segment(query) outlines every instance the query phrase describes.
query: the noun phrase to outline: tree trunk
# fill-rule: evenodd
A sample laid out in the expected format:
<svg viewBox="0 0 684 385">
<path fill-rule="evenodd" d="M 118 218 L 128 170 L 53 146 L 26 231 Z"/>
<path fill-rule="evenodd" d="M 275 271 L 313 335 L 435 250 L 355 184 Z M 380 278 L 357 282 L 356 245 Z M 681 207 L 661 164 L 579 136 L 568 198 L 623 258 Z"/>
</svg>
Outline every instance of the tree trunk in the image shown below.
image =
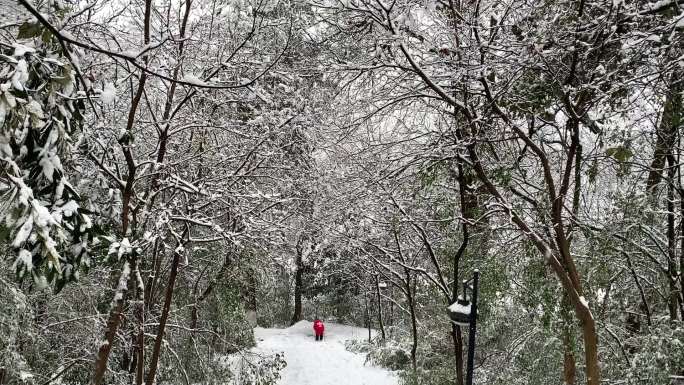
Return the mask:
<svg viewBox="0 0 684 385">
<path fill-rule="evenodd" d="M 474 211 L 477 207 L 477 198 L 469 186 L 474 182 L 472 173 L 466 173 L 463 161 L 459 159 L 457 165 L 457 179 L 459 187 L 461 214 L 465 220 L 461 220 L 462 238 L 462 243 L 453 258 L 453 268 L 452 303 L 458 300 L 460 261 L 466 255 L 470 237 L 469 225 L 468 220 L 472 219 L 474 215 Z M 463 341 L 460 327 L 452 322 L 452 338 L 454 346 L 454 350 L 456 371 L 456 381 L 457 385 L 464 385 Z"/>
<path fill-rule="evenodd" d="M 561 309 L 562 315 L 562 338 L 564 351 L 563 368 L 563 380 L 565 385 L 574 385 L 576 380 L 576 363 L 574 349 L 574 339 L 573 332 L 574 326 L 572 320 L 572 309 L 571 309 L 567 294 L 563 294 Z"/>
<path fill-rule="evenodd" d="M 104 381 L 104 376 L 106 372 L 108 360 L 114 341 L 118 329 L 123 316 L 122 311 L 123 309 L 124 297 L 128 289 L 128 282 L 130 274 L 130 263 L 127 259 L 123 266 L 116 291 L 111 305 L 106 328 L 104 339 L 99 346 L 97 356 L 95 363 L 95 370 L 93 380 L 93 385 L 101 385 Z"/>
<path fill-rule="evenodd" d="M 137 334 L 135 338 L 134 349 L 134 366 L 131 368 L 135 370 L 135 381 L 136 385 L 141 385 L 144 380 L 144 369 L 145 365 L 144 354 L 144 350 L 145 338 L 144 340 L 145 305 L 144 301 L 145 295 L 144 291 L 145 287 L 140 272 L 139 264 L 136 264 L 133 271 L 135 286 L 135 316 L 137 325 Z"/>
<path fill-rule="evenodd" d="M 582 321 L 583 337 L 584 342 L 585 356 L 587 383 L 589 385 L 600 385 L 600 372 L 598 354 L 598 337 L 596 331 L 595 322 L 589 311 L 588 317 Z"/>
<path fill-rule="evenodd" d="M 292 318 L 290 325 L 293 325 L 298 322 L 302 320 L 302 297 L 303 275 L 303 269 L 302 252 L 301 247 L 297 246 L 296 265 L 295 279 L 294 296 L 294 310 Z"/>
<path fill-rule="evenodd" d="M 374 276 L 375 282 L 378 306 L 378 320 L 379 326 L 381 333 L 381 337 L 384 342 L 386 338 L 385 330 L 383 322 L 382 305 L 380 289 L 379 284 L 379 280 L 377 274 Z"/>
<path fill-rule="evenodd" d="M 165 292 L 165 300 L 160 318 L 157 334 L 151 358 L 146 385 L 153 385 L 155 382 L 156 373 L 158 365 L 165 327 L 168 317 L 171 305 L 175 283 L 178 272 L 178 268 L 181 256 L 179 252 L 174 251 L 174 255 L 169 276 L 169 280 Z"/>
<path fill-rule="evenodd" d="M 452 331 L 451 333 L 454 346 L 454 350 L 456 366 L 456 380 L 457 385 L 464 385 L 464 374 L 463 370 L 464 366 L 463 355 L 463 343 L 462 334 L 461 330 L 459 326 L 452 322 L 451 325 Z"/>
<path fill-rule="evenodd" d="M 368 336 L 368 342 L 370 343 L 372 340 L 372 332 L 371 334 L 372 325 L 369 308 L 367 292 L 365 290 L 364 293 L 364 300 L 367 326 Z"/>
<path fill-rule="evenodd" d="M 415 308 L 415 298 L 414 300 L 415 287 L 412 288 L 412 284 L 411 273 L 408 268 L 403 268 L 406 276 L 406 290 L 410 316 L 411 318 L 411 334 L 412 332 L 411 358 L 412 368 L 415 374 L 417 368 L 417 355 L 418 341 L 417 320 Z M 415 286 L 415 277 L 413 280 L 413 286 Z"/>
<path fill-rule="evenodd" d="M 105 375 L 112 346 L 121 321 L 123 306 L 123 296 L 119 298 L 115 296 L 110 310 L 105 333 L 105 339 L 98 349 L 95 361 L 95 368 L 93 380 L 94 385 L 101 385 Z M 128 233 L 130 202 L 134 196 L 133 187 L 136 171 L 136 163 L 131 152 L 130 143 L 120 143 L 127 164 L 128 172 L 122 194 L 121 236 L 126 237 Z M 147 76 L 147 72 L 141 72 L 136 92 L 131 102 L 131 106 L 128 114 L 126 127 L 128 132 L 132 130 L 137 110 L 143 95 Z M 150 23 L 152 4 L 152 0 L 145 0 L 144 23 L 144 34 L 143 41 L 146 46 L 150 41 Z M 124 294 L 127 289 L 127 282 L 122 283 L 122 278 L 129 278 L 122 272 L 116 294 Z M 124 272 L 131 267 L 128 260 L 124 266 Z M 148 57 L 146 53 L 142 58 L 146 64 Z M 131 257 L 137 260 L 137 255 Z"/>
<path fill-rule="evenodd" d="M 510 216 L 511 220 L 519 229 L 536 247 L 554 271 L 575 310 L 576 317 L 581 321 L 585 354 L 587 385 L 600 385 L 600 374 L 598 354 L 598 338 L 596 333 L 595 322 L 587 303 L 583 298 L 580 278 L 569 250 L 569 243 L 563 223 L 562 211 L 564 194 L 567 190 L 567 179 L 564 178 L 560 194 L 556 196 L 556 190 L 552 183 L 552 177 L 548 161 L 534 142 L 519 132 L 523 139 L 527 138 L 526 142 L 537 153 L 544 168 L 550 197 L 555 197 L 552 201 L 553 208 L 551 213 L 556 234 L 555 239 L 558 250 L 552 250 L 549 244 L 518 215 L 511 207 L 486 174 L 480 162 L 478 154 L 475 150 L 474 144 L 468 146 L 469 154 L 478 177 L 485 185 L 494 198 L 501 202 L 506 213 Z M 574 161 L 574 151 L 569 151 L 568 162 Z M 577 131 L 575 131 L 573 143 L 577 144 Z M 569 167 L 566 167 L 565 177 L 569 178 Z M 508 118 L 503 112 L 501 116 Z M 493 108 L 499 108 L 495 103 Z"/>
<path fill-rule="evenodd" d="M 667 237 L 668 243 L 667 254 L 667 268 L 669 292 L 668 299 L 668 307 L 670 319 L 675 322 L 678 318 L 678 311 L 681 304 L 679 291 L 676 284 L 678 273 L 676 259 L 676 243 L 674 194 L 676 169 L 677 165 L 673 154 L 668 154 L 667 158 L 668 162 L 667 183 L 667 200 L 666 204 L 667 210 Z M 680 312 L 684 313 L 684 310 Z"/>
<path fill-rule="evenodd" d="M 254 271 L 250 271 L 247 278 L 248 284 L 246 290 L 245 297 L 245 309 L 247 313 L 247 318 L 253 328 L 257 326 L 257 304 L 258 306 L 257 298 L 257 294 L 258 284 L 256 279 L 256 275 Z"/>
<path fill-rule="evenodd" d="M 680 227 L 680 252 L 679 261 L 680 303 L 680 315 L 683 322 L 684 320 L 684 188 L 680 186 Z"/>
<path fill-rule="evenodd" d="M 682 97 L 681 93 L 684 86 L 684 80 L 682 80 L 683 71 L 674 71 L 670 77 L 665 101 L 663 107 L 663 111 L 660 123 L 656 131 L 656 143 L 653 157 L 647 181 L 647 192 L 652 192 L 656 186 L 660 183 L 663 171 L 668 155 L 672 154 L 673 148 L 677 137 L 678 129 L 682 122 Z"/>
<path fill-rule="evenodd" d="M 576 381 L 576 369 L 574 323 L 572 317 L 572 309 L 567 292 L 563 293 L 563 297 L 561 302 L 562 324 L 562 339 L 564 348 L 563 371 L 563 377 L 565 385 L 574 385 Z M 577 142 L 574 163 L 574 183 L 572 201 L 572 213 L 574 217 L 578 217 L 579 213 L 581 190 L 581 176 L 582 146 Z M 572 237 L 571 230 L 569 230 L 570 235 L 568 241 L 568 248 Z M 566 269 L 568 268 L 566 263 Z"/>
<path fill-rule="evenodd" d="M 390 295 L 389 310 L 388 325 L 390 326 L 389 331 L 389 336 L 391 339 L 393 335 L 394 325 L 394 290 L 395 290 L 394 285 L 390 285 Z"/>
</svg>

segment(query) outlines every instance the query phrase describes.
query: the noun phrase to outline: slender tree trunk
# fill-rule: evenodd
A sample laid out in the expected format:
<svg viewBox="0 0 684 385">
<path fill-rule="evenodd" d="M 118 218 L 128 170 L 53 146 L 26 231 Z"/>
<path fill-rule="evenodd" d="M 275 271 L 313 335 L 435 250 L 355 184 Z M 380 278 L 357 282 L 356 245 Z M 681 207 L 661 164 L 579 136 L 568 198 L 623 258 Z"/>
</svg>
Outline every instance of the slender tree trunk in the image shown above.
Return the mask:
<svg viewBox="0 0 684 385">
<path fill-rule="evenodd" d="M 380 291 L 378 275 L 377 274 L 374 276 L 375 282 L 376 290 L 378 306 L 378 320 L 379 326 L 381 333 L 381 337 L 383 341 L 386 339 L 385 329 L 384 327 L 382 310 L 382 306 L 381 295 Z"/>
<path fill-rule="evenodd" d="M 126 261 L 123 266 L 114 298 L 111 304 L 106 328 L 104 338 L 99 347 L 95 364 L 95 372 L 93 380 L 93 384 L 98 385 L 102 384 L 104 380 L 104 376 L 106 372 L 108 360 L 116 334 L 123 316 L 122 312 L 125 294 L 128 290 L 128 284 L 130 273 L 130 262 Z"/>
<path fill-rule="evenodd" d="M 144 291 L 145 287 L 140 272 L 139 264 L 136 264 L 133 270 L 133 274 L 135 285 L 135 305 L 136 331 L 135 343 L 133 344 L 134 350 L 134 366 L 131 368 L 135 370 L 135 381 L 136 385 L 141 385 L 144 380 L 144 369 L 145 365 L 144 354 L 144 347 L 145 341 L 144 336 L 145 310 L 144 301 L 145 295 Z"/>
<path fill-rule="evenodd" d="M 372 340 L 372 332 L 371 334 L 372 324 L 370 314 L 367 291 L 364 288 L 364 297 L 365 313 L 367 325 L 368 337 L 369 344 Z"/>
<path fill-rule="evenodd" d="M 562 320 L 562 337 L 564 353 L 563 366 L 563 376 L 564 384 L 569 385 L 574 385 L 576 380 L 576 365 L 574 349 L 574 337 L 573 332 L 574 326 L 572 320 L 573 316 L 572 311 L 567 294 L 564 293 L 561 306 Z"/>
<path fill-rule="evenodd" d="M 292 305 L 291 294 L 290 275 L 289 271 L 290 270 L 281 265 L 281 282 L 283 282 L 284 290 L 282 291 L 283 295 L 283 303 L 281 309 L 282 309 L 280 314 L 283 319 L 290 316 L 290 310 Z"/>
<path fill-rule="evenodd" d="M 680 186 L 680 241 L 679 269 L 680 295 L 680 316 L 683 322 L 684 320 L 684 187 Z M 681 167 L 680 170 L 681 173 Z"/>
<path fill-rule="evenodd" d="M 156 373 L 160 356 L 165 328 L 171 306 L 174 288 L 181 256 L 179 252 L 174 251 L 173 259 L 169 276 L 169 280 L 165 292 L 165 300 L 160 318 L 157 334 L 151 358 L 146 385 L 153 385 L 155 382 Z"/>
<path fill-rule="evenodd" d="M 585 354 L 586 372 L 588 385 L 600 385 L 600 372 L 598 354 L 598 337 L 594 320 L 590 313 L 587 315 L 583 316 L 582 325 Z"/>
<path fill-rule="evenodd" d="M 557 196 L 553 181 L 549 164 L 542 151 L 520 131 L 519 133 L 523 139 L 527 138 L 526 143 L 533 148 L 543 165 L 550 197 L 555 197 L 552 201 L 553 208 L 551 214 L 554 222 L 555 240 L 559 250 L 554 251 L 544 239 L 524 221 L 508 203 L 486 174 L 480 162 L 478 154 L 475 150 L 474 144 L 468 146 L 469 154 L 478 177 L 486 186 L 495 199 L 501 202 L 506 212 L 510 216 L 511 220 L 531 241 L 544 257 L 554 271 L 575 310 L 575 314 L 582 326 L 585 355 L 585 371 L 588 385 L 600 385 L 600 372 L 598 354 L 598 337 L 596 333 L 595 321 L 586 301 L 582 296 L 582 288 L 580 278 L 569 250 L 569 244 L 565 231 L 562 214 L 564 193 L 567 187 L 566 178 L 561 186 L 561 193 Z M 570 163 L 574 161 L 574 151 L 570 151 L 568 158 Z M 575 131 L 573 143 L 577 144 L 577 131 Z M 569 178 L 568 166 L 564 177 Z M 506 114 L 500 113 L 502 117 L 507 118 Z M 494 109 L 499 107 L 494 103 Z"/>
<path fill-rule="evenodd" d="M 394 293 L 395 289 L 394 285 L 390 285 L 390 299 L 391 299 L 389 303 L 389 315 L 388 324 L 390 327 L 389 332 L 389 336 L 391 339 L 393 335 L 394 325 L 394 297 L 395 299 Z M 391 264 L 390 267 L 391 269 Z"/>
<path fill-rule="evenodd" d="M 289 323 L 292 325 L 302 320 L 302 297 L 303 275 L 303 269 L 302 252 L 301 247 L 297 247 L 296 264 L 295 280 L 294 295 L 294 310 L 291 322 Z"/>
<path fill-rule="evenodd" d="M 412 280 L 410 271 L 408 268 L 404 268 L 406 279 L 406 294 L 408 302 L 411 321 L 412 344 L 410 353 L 411 357 L 412 368 L 415 374 L 417 368 L 417 357 L 418 341 L 417 318 L 416 314 L 414 292 L 415 294 L 415 278 Z M 413 287 L 412 287 L 412 282 L 413 280 Z"/>
<path fill-rule="evenodd" d="M 477 204 L 477 198 L 473 193 L 469 187 L 472 183 L 474 178 L 471 173 L 466 173 L 463 160 L 458 160 L 457 165 L 457 177 L 459 189 L 461 212 L 463 219 L 461 222 L 462 238 L 462 243 L 453 258 L 453 268 L 452 303 L 457 301 L 460 279 L 459 275 L 461 259 L 466 255 L 468 246 L 470 239 L 469 222 L 473 217 Z M 452 332 L 451 332 L 454 348 L 456 370 L 456 381 L 457 385 L 464 385 L 464 379 L 463 342 L 461 327 L 453 323 L 451 324 Z M 459 133 L 458 138 L 462 137 Z"/>
<path fill-rule="evenodd" d="M 457 385 L 463 385 L 464 381 L 464 374 L 463 370 L 464 366 L 463 355 L 463 343 L 462 332 L 459 326 L 452 322 L 451 325 L 452 330 L 451 333 L 454 347 L 455 361 L 456 363 Z"/>
<path fill-rule="evenodd" d="M 257 297 L 257 292 L 258 284 L 256 279 L 256 275 L 254 271 L 250 271 L 250 273 L 247 278 L 247 284 L 245 296 L 245 309 L 247 313 L 247 317 L 249 322 L 252 327 L 257 327 L 257 308 L 258 304 Z"/>
<path fill-rule="evenodd" d="M 119 298 L 115 296 L 112 304 L 107 323 L 104 342 L 100 345 L 95 361 L 95 369 L 93 379 L 93 385 L 101 385 L 104 379 L 112 346 L 121 321 L 123 306 L 123 296 Z M 128 174 L 126 178 L 126 183 L 123 188 L 122 200 L 121 233 L 124 238 L 128 233 L 130 202 L 133 196 L 133 188 L 136 172 L 136 165 L 131 151 L 130 138 L 128 142 L 121 144 L 128 170 Z M 128 132 L 132 130 L 137 110 L 141 100 L 148 74 L 141 72 L 136 93 L 132 101 L 127 120 L 126 128 Z M 150 21 L 152 5 L 152 0 L 145 0 L 144 23 L 144 34 L 143 41 L 146 46 L 150 41 Z M 125 271 L 130 269 L 129 260 L 125 265 L 119 281 L 118 293 L 127 291 L 127 277 Z M 148 57 L 144 55 L 143 59 L 146 64 Z M 137 260 L 136 254 L 130 257 Z M 125 283 L 121 284 L 125 277 Z"/>
<path fill-rule="evenodd" d="M 572 309 L 567 292 L 563 293 L 563 297 L 561 303 L 561 310 L 563 322 L 562 338 L 564 350 L 563 369 L 563 377 L 565 385 L 574 385 L 576 381 L 575 336 Z M 574 181 L 572 201 L 572 213 L 575 218 L 579 215 L 581 188 L 581 180 L 582 147 L 580 143 L 576 143 L 576 149 L 574 163 Z M 568 248 L 570 244 L 572 236 L 572 230 L 569 230 Z"/>
<path fill-rule="evenodd" d="M 678 129 L 682 122 L 682 97 L 681 93 L 684 86 L 684 80 L 682 79 L 683 71 L 674 71 L 669 78 L 669 82 L 660 123 L 656 131 L 656 143 L 653 157 L 646 185 L 648 192 L 652 192 L 656 186 L 660 183 L 663 171 L 668 155 L 672 154 L 674 145 L 678 135 Z"/>
<path fill-rule="evenodd" d="M 666 204 L 667 210 L 667 237 L 668 243 L 667 268 L 669 292 L 668 299 L 668 307 L 670 319 L 675 322 L 678 318 L 678 309 L 680 305 L 680 295 L 676 283 L 677 278 L 676 251 L 676 244 L 674 194 L 675 184 L 674 177 L 676 174 L 676 166 L 675 158 L 672 154 L 668 154 L 667 158 L 668 162 L 667 183 L 667 200 Z"/>
<path fill-rule="evenodd" d="M 628 253 L 623 250 L 622 252 L 626 259 L 627 265 L 628 267 L 640 294 L 641 302 L 642 300 L 640 307 L 645 314 L 646 315 L 647 325 L 650 326 L 652 325 L 651 312 L 643 287 L 640 282 L 637 274 L 632 264 L 631 259 Z"/>
</svg>

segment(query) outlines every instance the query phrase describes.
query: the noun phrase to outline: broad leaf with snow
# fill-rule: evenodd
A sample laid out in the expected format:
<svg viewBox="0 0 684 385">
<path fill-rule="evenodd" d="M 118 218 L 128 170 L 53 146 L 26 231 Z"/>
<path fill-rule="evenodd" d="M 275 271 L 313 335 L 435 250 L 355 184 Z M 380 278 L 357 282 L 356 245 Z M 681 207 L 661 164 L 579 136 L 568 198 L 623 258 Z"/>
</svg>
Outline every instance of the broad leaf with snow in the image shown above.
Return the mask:
<svg viewBox="0 0 684 385">
<path fill-rule="evenodd" d="M 0 53 L 0 194 L 2 198 L 0 213 L 2 235 L 16 252 L 14 266 L 18 279 L 31 277 L 38 287 L 53 286 L 59 291 L 66 282 L 78 279 L 80 267 L 89 265 L 89 236 L 91 221 L 80 205 L 80 197 L 70 182 L 65 165 L 73 152 L 72 145 L 79 131 L 84 107 L 84 95 L 76 91 L 75 71 L 64 56 L 58 44 L 47 35 L 47 39 L 27 38 Z"/>
</svg>

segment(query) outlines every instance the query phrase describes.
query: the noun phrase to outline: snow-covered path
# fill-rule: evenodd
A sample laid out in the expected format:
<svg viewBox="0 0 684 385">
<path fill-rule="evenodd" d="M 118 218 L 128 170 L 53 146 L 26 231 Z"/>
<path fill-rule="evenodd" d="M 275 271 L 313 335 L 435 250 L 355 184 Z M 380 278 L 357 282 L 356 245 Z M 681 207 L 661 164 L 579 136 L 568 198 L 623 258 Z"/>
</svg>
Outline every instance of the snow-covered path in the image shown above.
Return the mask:
<svg viewBox="0 0 684 385">
<path fill-rule="evenodd" d="M 364 365 L 365 356 L 361 354 L 355 354 L 345 350 L 344 341 L 352 339 L 362 339 L 367 336 L 367 330 L 360 328 L 330 323 L 325 324 L 325 339 L 321 342 L 315 341 L 311 322 L 302 321 L 289 328 L 283 329 L 271 329 L 255 328 L 255 335 L 257 342 L 256 350 L 266 353 L 284 352 L 287 367 L 283 370 L 282 377 L 277 385 L 397 385 L 397 378 L 393 373 L 381 368 L 374 367 L 369 364 Z"/>
</svg>

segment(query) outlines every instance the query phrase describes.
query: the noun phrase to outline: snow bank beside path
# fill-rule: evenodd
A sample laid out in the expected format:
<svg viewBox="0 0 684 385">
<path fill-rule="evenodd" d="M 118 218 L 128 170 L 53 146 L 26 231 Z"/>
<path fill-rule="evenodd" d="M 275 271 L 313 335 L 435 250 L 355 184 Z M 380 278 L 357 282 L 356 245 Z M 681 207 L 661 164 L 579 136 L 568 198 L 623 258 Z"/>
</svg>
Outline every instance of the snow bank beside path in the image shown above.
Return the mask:
<svg viewBox="0 0 684 385">
<path fill-rule="evenodd" d="M 257 342 L 256 352 L 271 353 L 283 352 L 288 366 L 283 370 L 281 379 L 277 385 L 397 385 L 397 378 L 391 371 L 365 364 L 365 355 L 355 354 L 345 350 L 344 341 L 352 339 L 362 339 L 367 338 L 367 329 L 331 323 L 325 323 L 325 334 L 323 342 L 315 341 L 311 321 L 302 321 L 286 329 L 273 329 L 255 328 L 255 335 Z"/>
</svg>

